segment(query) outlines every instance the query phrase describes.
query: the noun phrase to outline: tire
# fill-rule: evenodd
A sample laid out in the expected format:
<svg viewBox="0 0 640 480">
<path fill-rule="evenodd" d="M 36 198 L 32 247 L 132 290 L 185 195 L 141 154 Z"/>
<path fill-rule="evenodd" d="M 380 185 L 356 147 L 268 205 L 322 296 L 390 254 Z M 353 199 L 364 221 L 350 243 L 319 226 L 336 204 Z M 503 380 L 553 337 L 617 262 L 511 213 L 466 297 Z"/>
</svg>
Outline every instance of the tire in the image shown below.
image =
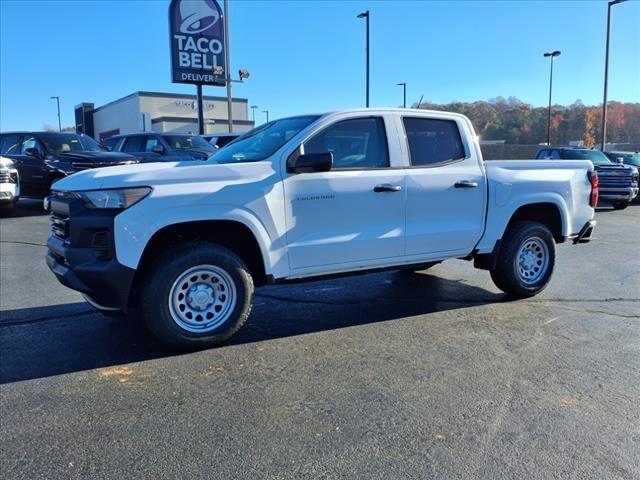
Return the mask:
<svg viewBox="0 0 640 480">
<path fill-rule="evenodd" d="M 244 262 L 231 250 L 216 244 L 205 242 L 192 242 L 172 249 L 153 268 L 145 280 L 142 292 L 142 310 L 145 323 L 154 335 L 162 342 L 173 347 L 190 349 L 216 346 L 228 339 L 244 325 L 251 311 L 254 288 L 252 278 Z"/>
<path fill-rule="evenodd" d="M 618 202 L 613 204 L 613 208 L 616 210 L 622 210 L 627 208 L 629 204 L 628 202 Z"/>
<path fill-rule="evenodd" d="M 492 280 L 499 289 L 508 294 L 518 297 L 528 297 L 536 295 L 544 289 L 550 280 L 555 264 L 555 242 L 552 234 L 547 227 L 540 223 L 529 221 L 518 221 L 509 227 L 503 239 L 495 268 L 490 272 Z"/>
</svg>

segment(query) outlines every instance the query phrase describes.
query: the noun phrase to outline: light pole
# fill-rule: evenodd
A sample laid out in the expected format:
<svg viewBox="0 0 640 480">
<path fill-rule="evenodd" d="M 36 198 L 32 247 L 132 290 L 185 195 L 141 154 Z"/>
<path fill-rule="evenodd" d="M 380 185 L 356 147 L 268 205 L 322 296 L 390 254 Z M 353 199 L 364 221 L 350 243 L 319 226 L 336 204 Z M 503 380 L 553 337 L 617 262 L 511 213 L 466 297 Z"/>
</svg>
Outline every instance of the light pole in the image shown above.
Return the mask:
<svg viewBox="0 0 640 480">
<path fill-rule="evenodd" d="M 60 110 L 59 96 L 51 96 L 50 99 L 55 99 L 57 103 L 57 111 L 59 127 L 59 131 L 62 131 L 61 127 L 61 123 Z"/>
<path fill-rule="evenodd" d="M 406 108 L 406 83 L 397 83 L 397 86 L 402 86 L 403 88 L 403 108 Z"/>
<path fill-rule="evenodd" d="M 252 119 L 254 123 L 254 127 L 255 125 L 255 110 L 260 107 L 256 106 L 258 105 L 253 105 L 250 107 L 252 111 Z"/>
<path fill-rule="evenodd" d="M 554 58 L 560 56 L 561 52 L 559 51 L 550 52 L 544 53 L 544 57 L 550 57 L 550 72 L 549 95 L 548 115 L 547 138 L 547 142 L 546 140 L 547 145 L 550 145 L 550 133 L 551 115 L 552 93 L 553 70 Z"/>
<path fill-rule="evenodd" d="M 607 19 L 606 44 L 605 63 L 604 88 L 603 108 L 602 117 L 601 151 L 605 152 L 607 118 L 607 105 L 608 83 L 609 46 L 610 42 L 610 25 L 611 7 L 616 4 L 623 2 L 627 0 L 614 0 L 608 2 Z"/>
<path fill-rule="evenodd" d="M 269 120 L 269 112 L 268 110 L 264 110 L 261 112 L 266 114 L 266 121 L 268 124 Z"/>
<path fill-rule="evenodd" d="M 369 108 L 370 102 L 369 103 L 370 93 L 370 14 L 369 10 L 359 14 L 357 18 L 366 18 L 366 107 Z"/>
</svg>

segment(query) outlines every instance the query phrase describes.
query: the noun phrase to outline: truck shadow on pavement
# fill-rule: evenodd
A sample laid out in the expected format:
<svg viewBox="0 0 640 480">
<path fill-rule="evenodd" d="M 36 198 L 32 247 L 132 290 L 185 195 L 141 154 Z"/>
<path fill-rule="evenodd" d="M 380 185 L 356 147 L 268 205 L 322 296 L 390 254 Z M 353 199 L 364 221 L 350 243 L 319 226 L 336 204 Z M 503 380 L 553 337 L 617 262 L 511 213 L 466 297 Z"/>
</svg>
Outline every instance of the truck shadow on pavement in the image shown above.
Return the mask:
<svg viewBox="0 0 640 480">
<path fill-rule="evenodd" d="M 257 342 L 355 326 L 402 319 L 408 317 L 509 301 L 509 297 L 467 284 L 460 280 L 450 280 L 423 272 L 385 272 L 335 280 L 293 285 L 265 287 L 257 290 L 252 314 L 246 325 L 228 342 L 218 348 Z M 189 353 L 168 349 L 157 342 L 146 330 L 140 321 L 103 316 L 84 303 L 14 310 L 0 312 L 0 383 L 7 383 L 124 364 Z"/>
</svg>

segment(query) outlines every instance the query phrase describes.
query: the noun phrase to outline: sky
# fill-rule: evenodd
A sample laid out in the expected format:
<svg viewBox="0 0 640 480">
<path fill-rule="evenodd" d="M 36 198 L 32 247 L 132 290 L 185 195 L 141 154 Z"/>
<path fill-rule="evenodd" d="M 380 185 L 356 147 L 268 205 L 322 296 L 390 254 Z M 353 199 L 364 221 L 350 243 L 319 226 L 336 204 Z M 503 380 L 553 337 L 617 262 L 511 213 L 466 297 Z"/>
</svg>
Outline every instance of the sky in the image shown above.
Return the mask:
<svg viewBox="0 0 640 480">
<path fill-rule="evenodd" d="M 548 103 L 549 62 L 542 53 L 558 49 L 563 53 L 554 64 L 554 103 L 569 104 L 580 98 L 586 105 L 602 103 L 607 1 L 397 1 L 385 0 L 351 1 L 324 1 L 230 0 L 231 68 L 235 72 L 242 67 L 252 74 L 245 84 L 234 85 L 233 96 L 249 99 L 250 105 L 259 105 L 256 121 L 264 121 L 262 110 L 269 110 L 271 119 L 293 114 L 365 106 L 365 22 L 355 16 L 368 8 L 371 13 L 371 107 L 401 106 L 403 88 L 395 84 L 406 81 L 409 105 L 424 96 L 424 101 L 443 103 L 514 96 L 537 107 Z M 99 106 L 139 90 L 195 94 L 195 86 L 171 84 L 168 20 L 169 0 L 42 1 L 0 0 L 0 130 L 39 129 L 46 125 L 57 125 L 56 106 L 50 95 L 60 96 L 63 127 L 73 125 L 73 106 L 85 101 Z M 613 6 L 609 82 L 609 100 L 640 102 L 640 1 L 634 0 Z M 223 87 L 204 87 L 205 95 L 227 95 Z"/>
</svg>

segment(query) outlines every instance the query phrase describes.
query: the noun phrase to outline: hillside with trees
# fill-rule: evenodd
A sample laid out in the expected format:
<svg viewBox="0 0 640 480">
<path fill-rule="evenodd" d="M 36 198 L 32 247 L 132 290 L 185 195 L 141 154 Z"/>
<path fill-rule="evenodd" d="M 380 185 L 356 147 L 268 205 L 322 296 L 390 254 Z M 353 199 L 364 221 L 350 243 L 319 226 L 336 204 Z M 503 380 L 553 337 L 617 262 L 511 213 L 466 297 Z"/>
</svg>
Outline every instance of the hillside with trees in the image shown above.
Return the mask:
<svg viewBox="0 0 640 480">
<path fill-rule="evenodd" d="M 514 97 L 499 97 L 486 101 L 468 103 L 455 102 L 446 105 L 426 103 L 420 105 L 421 109 L 443 110 L 461 113 L 469 117 L 475 126 L 476 132 L 482 140 L 505 140 L 510 144 L 537 144 L 546 141 L 548 108 L 529 105 Z M 566 106 L 552 105 L 551 136 L 551 144 L 567 144 L 571 141 L 583 141 L 587 147 L 596 146 L 600 139 L 602 112 L 602 106 L 587 106 L 577 99 L 573 104 Z M 614 143 L 640 143 L 640 103 L 631 103 L 609 102 L 607 133 L 607 141 Z"/>
</svg>

